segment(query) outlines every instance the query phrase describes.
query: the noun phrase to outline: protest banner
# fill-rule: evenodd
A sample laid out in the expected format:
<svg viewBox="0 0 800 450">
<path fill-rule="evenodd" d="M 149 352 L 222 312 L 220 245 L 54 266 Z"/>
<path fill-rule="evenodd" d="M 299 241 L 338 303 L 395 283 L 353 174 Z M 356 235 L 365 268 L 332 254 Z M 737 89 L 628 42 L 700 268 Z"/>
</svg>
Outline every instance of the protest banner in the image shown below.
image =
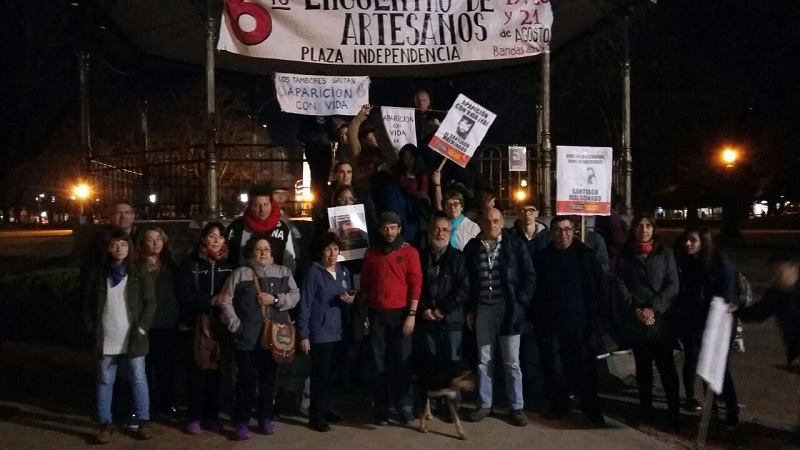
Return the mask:
<svg viewBox="0 0 800 450">
<path fill-rule="evenodd" d="M 603 147 L 585 147 L 557 146 L 556 188 L 556 213 L 570 215 L 610 215 L 611 205 L 612 160 L 613 152 L 611 148 Z"/>
<path fill-rule="evenodd" d="M 522 146 L 508 146 L 509 156 L 509 172 L 523 172 L 527 171 L 527 156 L 526 158 L 527 151 L 526 147 Z"/>
<path fill-rule="evenodd" d="M 419 2 L 376 0 L 226 0 L 217 49 L 247 56 L 301 62 L 341 65 L 426 65 L 519 58 L 536 55 L 546 50 L 552 36 L 553 15 L 550 0 L 446 0 Z"/>
<path fill-rule="evenodd" d="M 363 259 L 365 253 L 369 245 L 364 207 L 363 203 L 354 205 L 342 206 L 328 208 L 329 226 L 332 231 L 336 233 L 342 243 L 340 250 L 339 260 L 343 261 L 359 259 Z"/>
<path fill-rule="evenodd" d="M 317 116 L 346 115 L 354 116 L 359 112 L 361 105 L 369 103 L 369 89 L 370 81 L 369 77 L 303 75 L 284 73 L 276 73 L 274 79 L 276 96 L 283 112 L 296 114 Z"/>
<path fill-rule="evenodd" d="M 433 138 L 428 145 L 432 149 L 464 168 L 469 161 L 496 117 L 494 113 L 474 102 L 462 94 L 460 94 L 437 130 Z"/>
<path fill-rule="evenodd" d="M 381 107 L 381 116 L 388 136 L 395 153 L 398 153 L 404 145 L 409 144 L 417 145 L 415 121 L 415 110 L 411 108 L 384 107 Z"/>
<path fill-rule="evenodd" d="M 733 324 L 733 315 L 729 312 L 727 303 L 720 297 L 713 297 L 707 319 L 697 366 L 696 373 L 707 382 L 712 391 L 718 395 L 722 392 L 730 345 L 730 341 Z"/>
</svg>

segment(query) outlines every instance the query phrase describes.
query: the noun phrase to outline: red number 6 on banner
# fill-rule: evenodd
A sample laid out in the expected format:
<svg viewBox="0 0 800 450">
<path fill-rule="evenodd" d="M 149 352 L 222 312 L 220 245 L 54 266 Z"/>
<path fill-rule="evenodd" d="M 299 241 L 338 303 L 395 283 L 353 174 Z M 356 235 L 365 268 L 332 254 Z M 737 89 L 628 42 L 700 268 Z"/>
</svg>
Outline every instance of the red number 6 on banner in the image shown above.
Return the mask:
<svg viewBox="0 0 800 450">
<path fill-rule="evenodd" d="M 245 3 L 244 0 L 227 0 L 225 3 L 226 10 L 234 33 L 238 40 L 244 44 L 252 46 L 259 44 L 268 38 L 272 30 L 272 20 L 268 11 L 260 5 L 256 3 Z M 245 15 L 253 18 L 255 22 L 255 28 L 251 31 L 245 31 L 240 27 L 239 22 L 240 18 Z"/>
</svg>

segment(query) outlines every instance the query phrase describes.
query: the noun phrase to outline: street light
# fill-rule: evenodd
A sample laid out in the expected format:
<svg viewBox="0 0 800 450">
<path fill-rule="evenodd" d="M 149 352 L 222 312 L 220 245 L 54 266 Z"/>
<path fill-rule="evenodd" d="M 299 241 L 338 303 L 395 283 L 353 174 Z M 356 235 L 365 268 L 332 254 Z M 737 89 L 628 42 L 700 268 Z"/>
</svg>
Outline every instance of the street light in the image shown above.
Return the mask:
<svg viewBox="0 0 800 450">
<path fill-rule="evenodd" d="M 79 199 L 84 200 L 89 197 L 90 193 L 91 193 L 90 188 L 87 184 L 82 183 L 75 186 L 73 190 L 74 195 Z"/>
<path fill-rule="evenodd" d="M 734 164 L 738 158 L 738 153 L 735 149 L 729 148 L 725 148 L 722 153 L 722 159 L 725 164 L 727 168 L 732 168 Z"/>
</svg>

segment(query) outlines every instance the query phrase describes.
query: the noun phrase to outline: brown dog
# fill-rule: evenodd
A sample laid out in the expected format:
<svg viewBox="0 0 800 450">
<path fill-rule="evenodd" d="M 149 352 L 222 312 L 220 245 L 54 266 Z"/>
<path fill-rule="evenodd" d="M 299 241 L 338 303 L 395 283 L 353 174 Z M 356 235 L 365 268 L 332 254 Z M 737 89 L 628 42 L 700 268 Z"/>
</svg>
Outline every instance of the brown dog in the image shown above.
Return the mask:
<svg viewBox="0 0 800 450">
<path fill-rule="evenodd" d="M 427 433 L 428 431 L 426 422 L 432 419 L 430 404 L 431 399 L 444 399 L 448 406 L 452 418 L 455 424 L 457 433 L 460 439 L 467 440 L 454 403 L 460 391 L 474 391 L 476 383 L 474 371 L 464 369 L 460 363 L 453 362 L 446 368 L 430 372 L 433 376 L 429 378 L 418 377 L 421 391 L 425 393 L 424 405 L 420 419 L 420 432 Z"/>
</svg>

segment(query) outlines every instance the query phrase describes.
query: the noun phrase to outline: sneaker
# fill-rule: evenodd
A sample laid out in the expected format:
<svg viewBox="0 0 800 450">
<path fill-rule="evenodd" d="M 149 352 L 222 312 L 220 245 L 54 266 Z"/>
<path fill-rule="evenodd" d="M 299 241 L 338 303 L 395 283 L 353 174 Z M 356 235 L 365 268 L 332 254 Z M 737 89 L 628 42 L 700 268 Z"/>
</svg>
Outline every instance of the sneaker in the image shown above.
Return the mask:
<svg viewBox="0 0 800 450">
<path fill-rule="evenodd" d="M 130 414 L 132 415 L 128 416 L 123 425 L 125 429 L 132 431 L 134 431 L 138 430 L 139 424 L 139 419 L 137 415 L 135 414 Z"/>
<path fill-rule="evenodd" d="M 400 410 L 400 418 L 402 422 L 406 425 L 413 425 L 416 420 L 414 416 L 411 411 L 404 410 Z"/>
<path fill-rule="evenodd" d="M 593 425 L 598 426 L 602 426 L 606 424 L 604 416 L 600 413 L 584 413 L 584 415 Z"/>
<path fill-rule="evenodd" d="M 103 424 L 99 428 L 95 438 L 98 444 L 105 444 L 110 442 L 112 434 L 111 424 Z"/>
<path fill-rule="evenodd" d="M 491 414 L 491 409 L 487 408 L 481 408 L 474 411 L 470 414 L 470 420 L 473 422 L 479 422 Z"/>
<path fill-rule="evenodd" d="M 220 420 L 207 420 L 202 423 L 202 428 L 210 432 L 217 433 L 221 433 L 223 429 L 222 424 L 218 421 Z"/>
<path fill-rule="evenodd" d="M 169 421 L 174 422 L 180 422 L 183 418 L 183 414 L 175 407 L 170 407 L 161 413 L 161 417 Z"/>
<path fill-rule="evenodd" d="M 272 435 L 276 433 L 276 426 L 274 422 L 272 420 L 264 419 L 259 422 L 259 427 L 262 432 L 266 435 Z"/>
<path fill-rule="evenodd" d="M 323 419 L 321 420 L 311 420 L 309 423 L 310 428 L 316 431 L 321 432 L 327 432 L 331 430 L 331 428 L 327 422 Z"/>
<path fill-rule="evenodd" d="M 388 418 L 388 414 L 383 413 L 379 413 L 375 415 L 375 425 L 378 426 L 388 426 L 389 424 Z"/>
<path fill-rule="evenodd" d="M 343 417 L 337 413 L 333 411 L 328 411 L 324 416 L 325 421 L 332 423 L 338 423 L 343 421 Z"/>
<path fill-rule="evenodd" d="M 684 405 L 684 409 L 689 412 L 695 412 L 701 410 L 701 406 L 699 402 L 694 398 L 693 397 L 691 398 L 687 398 Z"/>
<path fill-rule="evenodd" d="M 249 424 L 242 423 L 240 424 L 236 424 L 235 429 L 235 434 L 237 440 L 241 441 L 250 439 L 250 433 Z"/>
<path fill-rule="evenodd" d="M 738 429 L 740 425 L 740 419 L 738 414 L 733 413 L 726 416 L 725 422 L 725 426 L 728 431 L 734 431 Z"/>
<path fill-rule="evenodd" d="M 189 421 L 186 425 L 184 430 L 186 434 L 191 435 L 197 435 L 201 433 L 201 425 L 200 421 L 198 421 L 192 420 L 194 421 Z"/>
<path fill-rule="evenodd" d="M 138 426 L 138 429 L 136 434 L 138 439 L 143 440 L 148 440 L 152 438 L 154 434 L 151 426 L 149 421 L 141 421 Z"/>
<path fill-rule="evenodd" d="M 528 422 L 527 417 L 522 409 L 511 410 L 511 421 L 513 425 L 521 427 L 526 426 Z"/>
</svg>

